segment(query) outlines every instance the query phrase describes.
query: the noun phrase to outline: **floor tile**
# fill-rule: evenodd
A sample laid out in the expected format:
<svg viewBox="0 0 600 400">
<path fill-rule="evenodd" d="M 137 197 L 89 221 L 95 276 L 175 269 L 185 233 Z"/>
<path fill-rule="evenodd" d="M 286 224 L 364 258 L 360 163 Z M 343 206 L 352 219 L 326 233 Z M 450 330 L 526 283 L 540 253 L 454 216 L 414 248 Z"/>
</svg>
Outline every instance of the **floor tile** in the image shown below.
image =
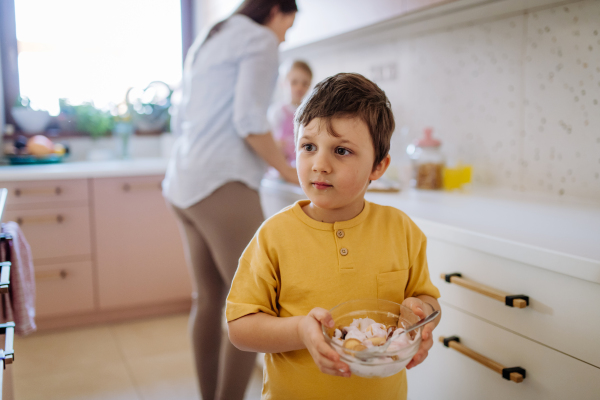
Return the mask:
<svg viewBox="0 0 600 400">
<path fill-rule="evenodd" d="M 191 353 L 191 345 L 188 330 L 188 314 L 179 314 L 181 315 L 149 319 L 113 325 L 111 329 L 122 353 L 126 359 L 181 352 Z"/>
<path fill-rule="evenodd" d="M 162 354 L 145 357 L 139 357 L 127 362 L 137 389 L 144 400 L 172 399 L 183 400 L 196 400 L 200 398 L 198 391 L 192 357 L 191 353 L 183 353 Z"/>
<path fill-rule="evenodd" d="M 121 356 L 113 335 L 107 327 L 90 328 L 46 333 L 23 338 L 16 338 L 14 346 L 15 350 L 15 363 L 13 364 L 15 376 L 22 378 L 47 374 L 72 371 L 85 367 L 95 365 L 102 365 L 121 360 Z"/>
<path fill-rule="evenodd" d="M 134 385 L 124 364 L 108 360 L 102 365 L 88 365 L 72 371 L 53 373 L 41 373 L 36 376 L 21 377 L 15 376 L 15 398 L 19 400 L 141 400 L 135 389 Z"/>
</svg>

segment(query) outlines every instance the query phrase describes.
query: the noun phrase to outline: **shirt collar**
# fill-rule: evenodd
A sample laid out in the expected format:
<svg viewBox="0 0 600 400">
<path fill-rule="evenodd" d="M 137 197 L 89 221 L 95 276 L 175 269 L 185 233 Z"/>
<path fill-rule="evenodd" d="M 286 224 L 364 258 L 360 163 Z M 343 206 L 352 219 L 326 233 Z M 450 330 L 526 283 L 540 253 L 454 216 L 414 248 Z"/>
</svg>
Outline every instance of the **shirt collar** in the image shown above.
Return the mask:
<svg viewBox="0 0 600 400">
<path fill-rule="evenodd" d="M 327 223 L 318 221 L 311 218 L 302 210 L 302 207 L 310 203 L 310 200 L 300 200 L 293 205 L 292 210 L 296 216 L 298 218 L 307 225 L 315 229 L 329 231 L 351 228 L 360 224 L 366 219 L 370 211 L 370 202 L 365 200 L 363 210 L 355 217 L 349 220 L 332 223 Z"/>
</svg>

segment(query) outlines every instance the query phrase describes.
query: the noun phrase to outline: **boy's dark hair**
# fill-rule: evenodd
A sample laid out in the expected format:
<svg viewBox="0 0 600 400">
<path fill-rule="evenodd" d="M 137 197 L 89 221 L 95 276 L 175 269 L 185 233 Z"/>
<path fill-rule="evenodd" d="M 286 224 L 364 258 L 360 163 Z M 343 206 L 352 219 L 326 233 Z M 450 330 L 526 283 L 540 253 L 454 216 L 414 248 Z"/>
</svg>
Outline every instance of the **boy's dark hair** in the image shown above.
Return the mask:
<svg viewBox="0 0 600 400">
<path fill-rule="evenodd" d="M 374 168 L 388 155 L 392 133 L 394 132 L 395 124 L 390 102 L 384 92 L 374 83 L 360 74 L 352 73 L 339 73 L 318 83 L 306 99 L 302 102 L 295 115 L 295 134 L 297 139 L 299 125 L 306 126 L 315 118 L 320 118 L 324 120 L 328 133 L 335 137 L 339 136 L 332 128 L 331 121 L 332 117 L 357 117 L 363 120 L 369 129 L 375 152 Z"/>
</svg>

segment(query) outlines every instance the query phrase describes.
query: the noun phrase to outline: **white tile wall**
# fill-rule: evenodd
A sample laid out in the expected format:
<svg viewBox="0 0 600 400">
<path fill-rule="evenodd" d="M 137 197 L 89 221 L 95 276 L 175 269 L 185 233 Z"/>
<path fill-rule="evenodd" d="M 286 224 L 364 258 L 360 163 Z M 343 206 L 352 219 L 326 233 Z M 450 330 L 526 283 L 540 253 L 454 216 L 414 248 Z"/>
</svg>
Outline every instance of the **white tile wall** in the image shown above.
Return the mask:
<svg viewBox="0 0 600 400">
<path fill-rule="evenodd" d="M 358 72 L 376 80 L 389 96 L 395 112 L 397 126 L 409 128 L 408 137 L 402 138 L 398 129 L 392 144 L 392 158 L 402 159 L 406 141 L 418 136 L 424 127 L 432 126 L 450 160 L 459 160 L 474 164 L 474 181 L 481 184 L 497 186 L 520 192 L 543 192 L 551 196 L 565 196 L 600 202 L 600 1 L 586 0 L 483 22 L 468 24 L 409 37 L 394 37 L 392 32 L 386 39 L 353 45 L 349 43 L 338 46 L 336 51 L 318 51 L 318 43 L 294 54 L 310 61 L 315 73 L 315 82 L 338 72 Z M 381 68 L 392 65 L 396 76 L 381 73 Z"/>
</svg>

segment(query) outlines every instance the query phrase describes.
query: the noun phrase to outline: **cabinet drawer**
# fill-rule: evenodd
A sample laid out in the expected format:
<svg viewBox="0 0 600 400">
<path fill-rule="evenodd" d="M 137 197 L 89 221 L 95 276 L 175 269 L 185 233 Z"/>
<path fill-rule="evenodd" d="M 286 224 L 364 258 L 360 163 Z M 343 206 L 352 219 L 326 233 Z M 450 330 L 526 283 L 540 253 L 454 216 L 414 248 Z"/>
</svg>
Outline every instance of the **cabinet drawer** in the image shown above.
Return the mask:
<svg viewBox="0 0 600 400">
<path fill-rule="evenodd" d="M 88 187 L 87 180 L 82 179 L 76 180 L 60 180 L 38 181 L 26 181 L 6 182 L 0 183 L 0 187 L 8 188 L 7 209 L 16 208 L 20 206 L 36 204 L 40 205 L 49 203 L 51 205 L 57 202 L 70 201 L 88 201 Z"/>
<path fill-rule="evenodd" d="M 81 312 L 92 311 L 94 308 L 93 281 L 92 266 L 90 262 L 82 262 L 80 263 L 69 263 L 50 265 L 36 266 L 35 270 L 36 278 L 36 315 L 39 317 L 50 317 Z"/>
<path fill-rule="evenodd" d="M 27 210 L 9 210 L 5 212 L 4 220 L 18 222 L 31 248 L 34 260 L 60 257 L 75 256 L 89 256 L 91 252 L 89 214 L 89 207 L 72 207 L 70 208 L 58 208 Z"/>
<path fill-rule="evenodd" d="M 600 367 L 600 348 L 597 344 L 597 338 L 600 334 L 600 319 L 595 305 L 600 304 L 600 285 L 521 263 L 436 240 L 431 238 L 428 242 L 428 257 L 431 279 L 440 290 L 442 300 L 480 317 L 592 364 Z M 508 307 L 504 303 L 455 284 L 448 283 L 441 279 L 440 273 L 460 272 L 464 278 L 513 294 L 529 295 L 530 301 L 529 306 L 521 309 Z"/>
<path fill-rule="evenodd" d="M 435 343 L 424 363 L 408 371 L 408 398 L 412 400 L 450 400 L 541 399 L 548 400 L 579 399 L 597 399 L 600 392 L 600 369 L 575 359 L 530 340 L 488 323 L 454 308 L 446 303 L 442 303 L 442 320 L 434 332 Z M 526 377 L 521 384 L 503 379 L 501 375 L 453 349 L 444 347 L 437 339 L 441 336 L 459 336 L 461 344 L 507 367 L 523 367 L 526 371 Z"/>
</svg>

